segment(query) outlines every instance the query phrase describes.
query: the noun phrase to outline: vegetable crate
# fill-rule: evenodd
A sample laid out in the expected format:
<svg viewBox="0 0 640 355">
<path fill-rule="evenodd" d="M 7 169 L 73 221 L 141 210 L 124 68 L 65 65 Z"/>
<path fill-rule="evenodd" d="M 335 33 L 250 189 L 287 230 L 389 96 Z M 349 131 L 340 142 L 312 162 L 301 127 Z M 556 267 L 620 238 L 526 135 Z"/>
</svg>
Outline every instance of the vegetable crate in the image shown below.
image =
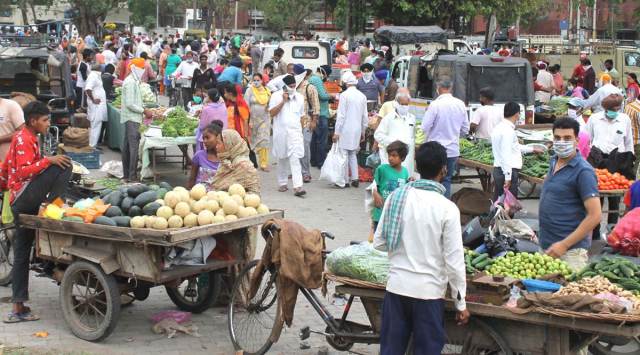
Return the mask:
<svg viewBox="0 0 640 355">
<path fill-rule="evenodd" d="M 100 152 L 95 149 L 91 152 L 83 153 L 75 153 L 67 152 L 65 153 L 68 157 L 84 166 L 88 169 L 100 169 Z"/>
</svg>

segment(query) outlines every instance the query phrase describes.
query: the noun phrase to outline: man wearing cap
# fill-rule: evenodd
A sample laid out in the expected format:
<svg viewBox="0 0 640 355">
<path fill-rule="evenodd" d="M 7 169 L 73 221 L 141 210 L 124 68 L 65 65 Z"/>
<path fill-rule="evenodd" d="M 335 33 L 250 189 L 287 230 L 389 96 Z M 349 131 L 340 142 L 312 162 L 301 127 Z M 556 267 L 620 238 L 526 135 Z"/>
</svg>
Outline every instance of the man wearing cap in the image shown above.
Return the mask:
<svg viewBox="0 0 640 355">
<path fill-rule="evenodd" d="M 332 70 L 330 65 L 323 65 L 317 68 L 317 73 L 309 78 L 309 83 L 317 89 L 320 106 L 320 111 L 316 126 L 313 132 L 311 142 L 311 161 L 310 159 L 311 166 L 321 168 L 325 160 L 327 152 L 328 127 L 329 109 L 329 102 L 332 98 L 332 95 L 325 89 L 323 82 L 326 81 L 331 74 Z"/>
<path fill-rule="evenodd" d="M 436 84 L 438 96 L 429 106 L 426 111 L 422 123 L 422 129 L 428 141 L 437 141 L 446 148 L 448 160 L 447 167 L 447 174 L 442 183 L 446 189 L 445 197 L 450 197 L 451 193 L 451 183 L 452 177 L 456 169 L 457 161 L 460 155 L 459 146 L 459 138 L 467 134 L 470 128 L 470 124 L 467 115 L 466 107 L 463 101 L 451 95 L 452 83 L 448 78 L 444 78 Z"/>
<path fill-rule="evenodd" d="M 277 176 L 279 187 L 278 191 L 283 192 L 287 191 L 288 178 L 289 172 L 287 169 L 287 164 L 289 166 L 294 190 L 294 195 L 300 197 L 306 194 L 303 188 L 303 183 L 300 160 L 304 155 L 304 142 L 301 124 L 301 118 L 305 114 L 304 107 L 304 101 L 303 96 L 296 92 L 296 83 L 295 78 L 291 75 L 286 75 L 283 79 L 284 89 L 274 92 L 271 96 L 269 104 L 269 113 L 273 119 L 273 138 L 272 153 L 278 159 Z"/>
<path fill-rule="evenodd" d="M 603 85 L 598 89 L 585 101 L 583 106 L 591 108 L 594 113 L 597 113 L 603 111 L 603 107 L 601 105 L 602 101 L 607 97 L 611 95 L 619 95 L 621 92 L 619 88 L 612 84 L 612 78 L 606 73 L 601 76 L 601 80 Z"/>
<path fill-rule="evenodd" d="M 310 85 L 308 80 L 312 73 L 312 70 L 305 70 L 303 64 L 294 64 L 294 74 L 299 75 L 306 74 L 298 86 L 297 91 L 304 99 L 304 114 L 302 118 L 302 127 L 304 142 L 304 156 L 301 160 L 301 165 L 303 180 L 306 183 L 311 181 L 310 167 L 310 147 L 313 131 L 317 125 L 320 112 L 320 103 L 317 90 L 314 85 Z"/>
<path fill-rule="evenodd" d="M 364 138 L 364 133 L 368 122 L 367 107 L 367 99 L 365 95 L 356 88 L 358 81 L 353 73 L 348 69 L 342 76 L 342 81 L 348 88 L 341 93 L 337 111 L 335 130 L 332 140 L 337 143 L 339 148 L 347 152 L 347 161 L 344 178 L 346 185 L 341 187 L 347 187 L 349 183 L 349 175 L 351 178 L 351 184 L 354 188 L 359 186 L 358 166 L 356 154 L 360 147 L 360 143 Z"/>
<path fill-rule="evenodd" d="M 373 65 L 366 63 L 359 67 L 362 73 L 362 77 L 358 79 L 356 88 L 365 95 L 369 108 L 373 109 L 374 106 L 379 103 L 382 104 L 384 99 L 384 85 L 380 83 L 377 79 L 374 81 L 374 72 L 373 74 L 374 67 Z"/>
<path fill-rule="evenodd" d="M 141 58 L 134 58 L 130 64 L 130 72 L 123 82 L 122 91 L 121 118 L 121 122 L 125 127 L 124 141 L 123 145 L 122 154 L 123 171 L 124 175 L 123 179 L 127 181 L 138 181 L 137 171 L 138 151 L 140 140 L 140 135 L 139 128 L 144 116 L 150 115 L 150 112 L 145 109 L 143 105 L 142 92 L 140 86 L 142 76 L 144 72 L 145 61 Z"/>
<path fill-rule="evenodd" d="M 537 62 L 538 72 L 536 80 L 538 84 L 545 88 L 553 88 L 554 84 L 553 75 L 547 71 L 547 63 L 541 61 Z M 551 93 L 544 91 L 535 91 L 535 97 L 536 101 L 540 101 L 541 103 L 545 104 L 549 102 L 551 98 Z"/>
</svg>

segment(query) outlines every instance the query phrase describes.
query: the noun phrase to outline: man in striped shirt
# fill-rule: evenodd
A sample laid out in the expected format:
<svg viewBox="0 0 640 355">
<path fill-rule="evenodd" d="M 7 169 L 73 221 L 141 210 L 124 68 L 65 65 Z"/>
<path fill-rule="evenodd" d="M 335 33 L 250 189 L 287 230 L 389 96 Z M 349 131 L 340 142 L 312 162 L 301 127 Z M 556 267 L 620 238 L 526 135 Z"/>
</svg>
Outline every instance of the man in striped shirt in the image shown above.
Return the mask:
<svg viewBox="0 0 640 355">
<path fill-rule="evenodd" d="M 625 108 L 625 112 L 629 117 L 631 121 L 632 132 L 633 136 L 634 152 L 636 159 L 634 166 L 634 170 L 636 170 L 636 176 L 640 175 L 639 162 L 640 164 L 640 159 L 638 159 L 640 152 L 640 97 L 632 102 L 627 104 Z"/>
</svg>

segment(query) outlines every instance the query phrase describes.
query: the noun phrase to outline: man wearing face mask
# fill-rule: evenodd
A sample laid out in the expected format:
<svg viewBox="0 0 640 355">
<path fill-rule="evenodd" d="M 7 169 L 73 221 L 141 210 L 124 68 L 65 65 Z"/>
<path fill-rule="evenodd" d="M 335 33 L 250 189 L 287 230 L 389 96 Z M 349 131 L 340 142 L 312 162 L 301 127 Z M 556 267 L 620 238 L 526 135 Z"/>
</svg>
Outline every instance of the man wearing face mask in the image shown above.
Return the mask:
<svg viewBox="0 0 640 355">
<path fill-rule="evenodd" d="M 358 80 L 356 88 L 365 95 L 367 100 L 368 110 L 373 110 L 376 105 L 383 102 L 384 98 L 384 85 L 374 77 L 374 72 L 373 74 L 374 67 L 373 65 L 366 63 L 359 67 L 362 73 L 362 77 Z"/>
<path fill-rule="evenodd" d="M 195 70 L 197 69 L 199 65 L 193 58 L 194 52 L 188 52 L 184 55 L 186 59 L 179 64 L 177 68 L 171 75 L 181 79 L 182 91 L 183 104 L 185 109 L 188 109 L 188 104 L 191 100 L 193 96 L 193 91 L 191 85 Z"/>
<path fill-rule="evenodd" d="M 140 84 L 140 80 L 144 72 L 145 61 L 141 58 L 135 58 L 131 60 L 129 75 L 124 80 L 122 87 L 121 122 L 125 127 L 124 141 L 123 145 L 122 156 L 124 179 L 126 181 L 137 181 L 137 171 L 138 151 L 140 140 L 140 136 L 139 127 L 142 122 L 143 116 L 151 116 L 151 112 L 144 108 Z"/>
<path fill-rule="evenodd" d="M 610 95 L 602 101 L 603 111 L 593 114 L 590 118 L 586 126 L 586 130 L 589 134 L 591 138 L 591 150 L 588 160 L 595 168 L 607 168 L 612 174 L 617 172 L 630 178 L 634 174 L 632 167 L 634 158 L 633 137 L 631 121 L 628 115 L 620 111 L 623 99 L 622 95 Z M 609 210 L 614 210 L 618 209 L 619 203 L 619 197 L 608 197 Z M 616 223 L 618 218 L 617 214 L 608 214 L 608 223 Z M 593 236 L 599 237 L 598 229 Z M 624 164 L 625 161 L 630 161 L 630 164 Z"/>
<path fill-rule="evenodd" d="M 320 112 L 320 104 L 318 92 L 315 86 L 310 84 L 308 80 L 312 72 L 311 70 L 305 70 L 303 65 L 299 64 L 296 64 L 295 74 L 299 75 L 306 72 L 306 75 L 297 88 L 298 93 L 301 94 L 304 99 L 305 113 L 302 118 L 302 125 L 305 151 L 304 156 L 301 160 L 301 164 L 303 177 L 303 181 L 307 183 L 311 181 L 310 164 L 311 153 L 310 146 L 312 137 L 312 133 L 316 128 Z"/>
<path fill-rule="evenodd" d="M 381 164 L 388 164 L 387 146 L 395 141 L 400 141 L 408 146 L 408 153 L 402 164 L 408 171 L 411 176 L 414 172 L 415 130 L 415 116 L 409 112 L 410 95 L 403 93 L 398 93 L 395 99 L 394 106 L 395 110 L 384 117 L 379 124 L 374 134 L 374 138 L 378 142 Z"/>
<path fill-rule="evenodd" d="M 301 119 L 304 114 L 304 101 L 303 96 L 296 92 L 296 83 L 295 78 L 291 75 L 287 75 L 282 79 L 285 85 L 283 89 L 273 93 L 269 102 L 269 113 L 273 119 L 273 138 L 272 153 L 278 159 L 277 172 L 277 176 L 279 187 L 278 192 L 287 192 L 288 174 L 287 166 L 289 166 L 294 190 L 294 195 L 300 197 L 304 196 L 306 192 L 303 188 L 303 183 L 300 160 L 304 155 L 304 142 L 301 124 Z"/>
<path fill-rule="evenodd" d="M 563 118 L 555 121 L 553 125 L 553 149 L 555 153 L 550 162 L 550 168 L 543 184 L 539 207 L 539 219 L 540 229 L 539 236 L 540 244 L 550 256 L 564 260 L 575 270 L 579 270 L 588 264 L 588 253 L 591 243 L 591 231 L 599 224 L 601 216 L 601 206 L 599 198 L 597 179 L 593 168 L 578 154 L 576 149 L 579 126 L 575 119 Z"/>
<path fill-rule="evenodd" d="M 317 70 L 317 75 L 312 75 L 309 79 L 309 83 L 315 86 L 317 91 L 320 105 L 320 112 L 316 127 L 313 131 L 311 143 L 311 166 L 321 168 L 324 163 L 327 154 L 328 128 L 329 106 L 329 102 L 332 98 L 332 96 L 326 89 L 323 84 L 328 78 L 332 71 L 331 66 L 329 65 L 322 65 Z"/>
</svg>

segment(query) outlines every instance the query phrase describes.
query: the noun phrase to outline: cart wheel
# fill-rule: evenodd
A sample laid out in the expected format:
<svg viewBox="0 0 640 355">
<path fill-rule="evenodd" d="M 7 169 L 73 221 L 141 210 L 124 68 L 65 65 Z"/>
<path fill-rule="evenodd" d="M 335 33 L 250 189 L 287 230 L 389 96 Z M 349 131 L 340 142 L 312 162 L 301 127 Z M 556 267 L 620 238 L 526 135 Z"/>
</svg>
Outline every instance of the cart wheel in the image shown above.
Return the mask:
<svg viewBox="0 0 640 355">
<path fill-rule="evenodd" d="M 228 306 L 228 324 L 231 339 L 236 351 L 242 351 L 246 355 L 263 355 L 269 350 L 273 343 L 272 339 L 277 339 L 282 329 L 278 324 L 279 305 L 277 301 L 278 296 L 276 286 L 276 280 L 277 272 L 267 269 L 263 271 L 260 285 L 252 298 L 249 300 L 249 280 L 255 277 L 254 272 L 259 261 L 255 260 L 247 264 L 238 275 L 234 284 Z"/>
<path fill-rule="evenodd" d="M 84 340 L 98 342 L 109 336 L 116 326 L 120 311 L 120 291 L 115 278 L 111 275 L 106 275 L 98 265 L 83 261 L 76 261 L 65 270 L 60 289 L 60 300 L 64 318 L 74 335 Z"/>
<path fill-rule="evenodd" d="M 535 191 L 537 184 L 533 184 L 525 180 L 519 180 L 518 187 L 518 192 L 519 196 L 527 198 L 531 196 Z"/>
<path fill-rule="evenodd" d="M 213 271 L 208 273 L 204 273 L 190 278 L 184 279 L 181 284 L 176 287 L 165 286 L 166 292 L 174 304 L 182 310 L 194 313 L 201 313 L 205 311 L 215 303 L 220 293 L 222 280 L 221 273 Z"/>
<path fill-rule="evenodd" d="M 494 330 L 490 325 L 479 319 L 473 319 L 466 328 L 466 338 L 462 344 L 454 344 L 447 342 L 441 354 L 453 355 L 458 354 L 462 355 L 473 354 L 511 355 L 513 355 L 513 352 L 501 335 Z"/>
<path fill-rule="evenodd" d="M 353 347 L 354 343 L 350 342 L 343 338 L 333 335 L 331 328 L 327 326 L 324 332 L 332 335 L 326 335 L 326 341 L 335 349 L 339 351 L 349 351 Z M 351 332 L 351 329 L 345 324 L 341 330 L 347 332 Z"/>
<path fill-rule="evenodd" d="M 589 346 L 589 352 L 595 355 L 621 355 L 636 354 L 640 353 L 640 341 L 636 338 L 619 338 L 601 337 Z"/>
<path fill-rule="evenodd" d="M 11 249 L 11 235 L 16 229 L 4 229 L 0 231 L 0 286 L 8 286 L 11 282 L 11 272 L 13 267 L 14 257 L 13 252 Z"/>
<path fill-rule="evenodd" d="M 148 287 L 138 287 L 133 290 L 133 294 L 136 300 L 140 301 L 144 301 L 145 300 L 149 297 L 150 293 L 150 288 Z"/>
</svg>

